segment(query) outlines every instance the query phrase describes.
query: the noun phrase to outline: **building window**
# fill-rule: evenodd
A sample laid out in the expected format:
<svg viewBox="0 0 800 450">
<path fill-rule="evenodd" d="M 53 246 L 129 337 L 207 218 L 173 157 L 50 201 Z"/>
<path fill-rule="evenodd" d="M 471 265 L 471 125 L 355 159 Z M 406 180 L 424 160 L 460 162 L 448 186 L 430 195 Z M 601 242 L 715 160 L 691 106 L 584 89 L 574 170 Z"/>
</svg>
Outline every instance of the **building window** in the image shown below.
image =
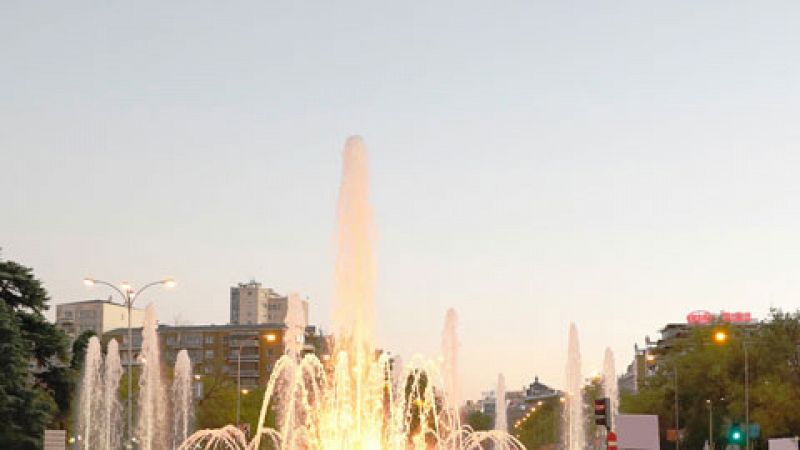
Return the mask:
<svg viewBox="0 0 800 450">
<path fill-rule="evenodd" d="M 79 311 L 78 316 L 80 318 L 95 318 L 95 311 L 93 310 L 83 310 Z"/>
<path fill-rule="evenodd" d="M 183 336 L 182 337 L 181 342 L 182 340 L 183 345 L 192 346 L 200 345 L 202 342 L 202 336 L 198 334 L 187 334 Z"/>
<path fill-rule="evenodd" d="M 205 359 L 213 359 L 214 357 L 214 350 L 205 350 Z"/>
<path fill-rule="evenodd" d="M 213 344 L 215 340 L 214 337 L 214 335 L 206 335 L 205 338 L 205 343 L 208 344 Z"/>
<path fill-rule="evenodd" d="M 64 311 L 63 313 L 63 317 L 66 319 L 72 319 L 73 317 L 73 311 Z"/>
</svg>

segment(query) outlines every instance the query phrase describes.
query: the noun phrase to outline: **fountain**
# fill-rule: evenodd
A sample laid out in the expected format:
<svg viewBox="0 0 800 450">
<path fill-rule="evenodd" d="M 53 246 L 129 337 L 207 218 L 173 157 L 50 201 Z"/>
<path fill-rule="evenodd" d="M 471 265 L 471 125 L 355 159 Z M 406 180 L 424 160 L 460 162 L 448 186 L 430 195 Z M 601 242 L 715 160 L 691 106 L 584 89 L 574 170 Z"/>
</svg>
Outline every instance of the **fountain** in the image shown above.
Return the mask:
<svg viewBox="0 0 800 450">
<path fill-rule="evenodd" d="M 586 446 L 586 428 L 582 390 L 581 358 L 577 327 L 572 322 L 569 331 L 566 372 L 566 400 L 563 431 L 564 450 L 584 450 Z"/>
<path fill-rule="evenodd" d="M 96 448 L 103 438 L 103 385 L 102 368 L 103 360 L 101 347 L 98 337 L 94 336 L 89 339 L 84 364 L 84 370 L 81 385 L 80 395 L 79 430 L 82 441 L 82 447 L 87 450 Z"/>
<path fill-rule="evenodd" d="M 615 369 L 614 354 L 610 348 L 606 348 L 604 357 L 603 372 L 603 380 L 604 396 L 609 399 L 610 407 L 610 411 L 609 411 L 612 427 L 616 422 L 616 417 L 618 413 L 619 401 L 618 382 Z"/>
<path fill-rule="evenodd" d="M 173 448 L 177 447 L 188 437 L 192 418 L 192 368 L 190 359 L 187 350 L 183 349 L 178 353 L 174 369 L 174 374 L 171 397 L 173 408 L 172 408 L 173 413 L 172 441 Z"/>
<path fill-rule="evenodd" d="M 494 429 L 505 433 L 508 427 L 507 420 L 505 384 L 505 380 L 502 373 L 498 375 L 495 404 L 495 422 Z"/>
<path fill-rule="evenodd" d="M 303 348 L 305 333 L 305 329 L 307 325 L 305 311 L 299 295 L 295 294 L 289 294 L 287 302 L 287 310 L 285 322 L 287 328 L 284 335 L 285 349 L 286 354 L 290 355 L 296 359 L 301 357 Z"/>
<path fill-rule="evenodd" d="M 338 232 L 338 251 L 335 268 L 334 325 L 337 336 L 334 357 L 324 363 L 311 354 L 299 359 L 286 354 L 275 364 L 268 382 L 254 435 L 250 443 L 239 429 L 229 426 L 218 429 L 197 431 L 180 445 L 182 450 L 209 449 L 259 450 L 263 443 L 280 450 L 476 450 L 490 448 L 497 450 L 524 449 L 518 440 L 502 431 L 475 432 L 456 426 L 458 412 L 447 402 L 446 377 L 455 376 L 454 365 L 450 365 L 451 375 L 444 375 L 439 361 L 416 356 L 401 364 L 385 352 L 376 352 L 374 338 L 374 228 L 370 203 L 366 146 L 360 136 L 347 139 L 343 155 L 344 164 L 337 208 Z M 277 412 L 275 427 L 266 427 L 266 414 L 269 408 Z"/>
<path fill-rule="evenodd" d="M 138 448 L 159 450 L 167 448 L 176 448 L 191 433 L 192 403 L 191 385 L 192 381 L 191 362 L 185 349 L 179 352 L 175 368 L 171 395 L 173 410 L 171 427 L 167 420 L 166 397 L 163 392 L 154 307 L 150 305 L 146 310 L 143 330 L 142 353 L 140 359 L 142 370 L 139 383 L 138 432 L 134 438 L 139 444 Z M 78 448 L 89 449 L 117 450 L 125 447 L 121 437 L 123 433 L 123 408 L 119 398 L 120 379 L 123 373 L 117 341 L 113 339 L 108 342 L 104 361 L 100 343 L 97 337 L 92 337 L 88 342 L 78 400 L 78 422 L 76 430 Z M 171 446 L 165 445 L 169 438 Z"/>
<path fill-rule="evenodd" d="M 122 426 L 122 406 L 119 399 L 119 384 L 123 371 L 120 359 L 118 344 L 116 340 L 112 338 L 107 345 L 107 349 L 104 366 L 103 381 L 103 407 L 104 417 L 103 424 L 104 440 L 106 449 L 112 449 L 119 448 L 121 444 Z"/>
<path fill-rule="evenodd" d="M 122 371 L 117 343 L 114 339 L 108 343 L 107 355 L 104 362 L 100 342 L 98 337 L 94 336 L 89 339 L 86 351 L 80 388 L 77 431 L 79 447 L 85 449 L 109 449 L 118 448 L 120 444 L 118 436 L 121 432 L 121 408 L 118 398 L 118 389 Z"/>
<path fill-rule="evenodd" d="M 458 372 L 458 350 L 459 344 L 457 334 L 457 313 L 453 308 L 449 308 L 446 313 L 445 324 L 442 336 L 442 345 L 443 365 L 442 369 L 444 376 L 444 391 L 446 398 L 446 407 L 454 413 L 455 422 L 451 426 L 455 429 L 461 428 L 460 407 L 460 390 Z"/>
<path fill-rule="evenodd" d="M 137 434 L 140 448 L 144 450 L 158 450 L 166 448 L 166 431 L 164 427 L 166 423 L 166 399 L 161 378 L 160 352 L 157 333 L 157 323 L 154 304 L 146 306 L 142 330 L 141 373 L 139 380 L 138 413 L 138 430 Z"/>
</svg>

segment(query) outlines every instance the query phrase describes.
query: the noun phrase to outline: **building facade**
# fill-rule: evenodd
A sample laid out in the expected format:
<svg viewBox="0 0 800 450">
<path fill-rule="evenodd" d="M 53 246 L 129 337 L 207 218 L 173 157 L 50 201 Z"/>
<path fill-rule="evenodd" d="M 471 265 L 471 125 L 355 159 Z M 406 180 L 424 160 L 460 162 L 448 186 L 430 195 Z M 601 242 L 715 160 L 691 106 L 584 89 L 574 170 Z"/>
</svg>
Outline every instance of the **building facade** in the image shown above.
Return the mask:
<svg viewBox="0 0 800 450">
<path fill-rule="evenodd" d="M 110 330 L 128 326 L 128 309 L 123 305 L 112 302 L 108 300 L 93 300 L 64 303 L 56 305 L 56 325 L 73 339 L 85 331 L 93 331 L 98 335 L 102 335 Z M 143 322 L 144 310 L 133 308 L 131 312 L 131 325 L 135 327 L 141 327 Z"/>
<path fill-rule="evenodd" d="M 193 372 L 201 377 L 206 376 L 225 376 L 240 380 L 243 388 L 262 386 L 266 384 L 277 360 L 286 352 L 284 339 L 286 328 L 281 325 L 258 324 L 260 325 L 236 325 L 158 326 L 158 332 L 162 363 L 170 367 L 174 366 L 179 350 L 186 349 L 192 362 Z M 123 366 L 129 365 L 127 328 L 119 328 L 105 333 L 103 337 L 104 346 L 112 339 L 116 339 L 120 344 L 121 359 Z M 133 364 L 139 364 L 142 340 L 140 327 L 133 330 Z"/>
<path fill-rule="evenodd" d="M 635 344 L 633 361 L 629 364 L 625 373 L 620 378 L 620 390 L 635 393 L 646 378 L 657 373 L 659 365 L 677 348 L 691 337 L 696 330 L 705 330 L 710 334 L 713 329 L 720 326 L 735 327 L 746 329 L 753 329 L 759 326 L 758 321 L 754 319 L 750 312 L 725 312 L 714 313 L 707 311 L 699 310 L 690 312 L 686 317 L 686 323 L 669 323 L 659 330 L 660 338 L 654 341 L 649 336 L 645 336 L 645 342 L 643 346 Z"/>
<path fill-rule="evenodd" d="M 308 301 L 300 298 L 299 294 L 291 293 L 285 296 L 279 294 L 269 287 L 263 287 L 261 283 L 252 280 L 248 282 L 239 284 L 230 288 L 230 324 L 287 324 L 290 303 L 296 302 L 303 308 L 304 324 L 308 324 Z"/>
</svg>

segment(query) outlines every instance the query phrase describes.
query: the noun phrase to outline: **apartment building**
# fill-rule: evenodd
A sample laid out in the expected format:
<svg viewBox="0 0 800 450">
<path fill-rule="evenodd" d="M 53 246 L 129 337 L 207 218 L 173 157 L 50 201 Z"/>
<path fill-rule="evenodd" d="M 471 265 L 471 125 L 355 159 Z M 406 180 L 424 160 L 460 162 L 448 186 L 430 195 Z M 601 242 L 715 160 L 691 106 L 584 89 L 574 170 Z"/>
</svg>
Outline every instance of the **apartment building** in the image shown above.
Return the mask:
<svg viewBox="0 0 800 450">
<path fill-rule="evenodd" d="M 128 326 L 128 308 L 121 304 L 109 300 L 90 300 L 56 304 L 56 325 L 73 339 L 82 333 L 89 330 L 93 331 L 98 335 L 102 335 L 110 330 Z M 135 327 L 142 327 L 144 313 L 143 309 L 133 308 L 131 312 L 131 325 Z"/>
</svg>

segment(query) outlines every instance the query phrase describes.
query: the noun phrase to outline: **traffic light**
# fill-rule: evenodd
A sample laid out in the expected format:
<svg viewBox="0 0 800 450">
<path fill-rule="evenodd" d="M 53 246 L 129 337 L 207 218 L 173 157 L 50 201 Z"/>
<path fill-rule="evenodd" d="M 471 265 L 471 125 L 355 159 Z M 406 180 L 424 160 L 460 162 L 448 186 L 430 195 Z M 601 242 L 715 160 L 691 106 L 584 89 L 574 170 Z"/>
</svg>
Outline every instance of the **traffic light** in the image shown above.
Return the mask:
<svg viewBox="0 0 800 450">
<path fill-rule="evenodd" d="M 727 435 L 728 445 L 743 445 L 745 442 L 745 437 L 744 432 L 742 428 L 739 424 L 732 424 L 729 428 Z"/>
<path fill-rule="evenodd" d="M 594 400 L 594 406 L 595 424 L 601 426 L 605 426 L 607 430 L 611 430 L 611 422 L 610 411 L 609 398 L 605 397 L 603 398 L 599 398 Z"/>
</svg>

